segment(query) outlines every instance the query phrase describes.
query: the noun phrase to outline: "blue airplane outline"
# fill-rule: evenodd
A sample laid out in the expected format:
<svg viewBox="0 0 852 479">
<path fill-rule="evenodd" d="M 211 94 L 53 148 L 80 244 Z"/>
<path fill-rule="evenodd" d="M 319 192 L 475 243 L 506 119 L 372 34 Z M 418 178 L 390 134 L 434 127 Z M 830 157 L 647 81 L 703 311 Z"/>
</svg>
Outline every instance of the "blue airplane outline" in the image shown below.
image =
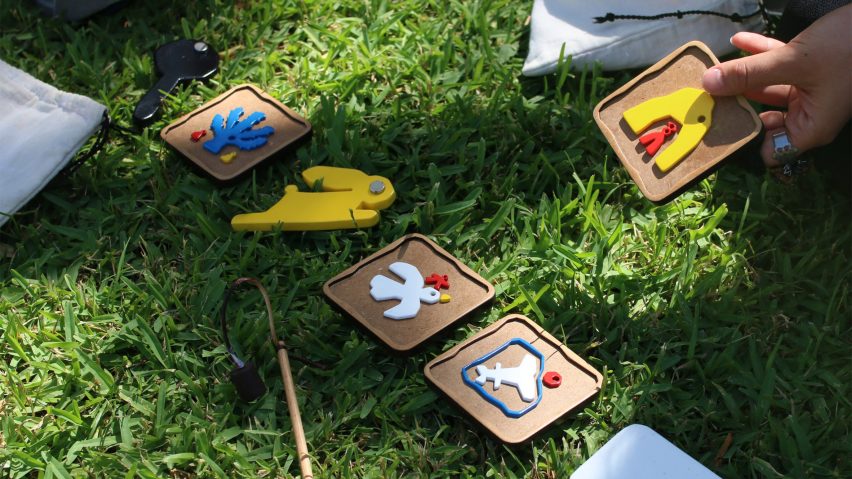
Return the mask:
<svg viewBox="0 0 852 479">
<path fill-rule="evenodd" d="M 463 382 L 478 392 L 485 400 L 499 408 L 506 416 L 514 418 L 519 418 L 537 406 L 542 398 L 542 378 L 544 370 L 545 359 L 542 353 L 525 340 L 521 338 L 513 338 L 501 346 L 474 361 L 462 368 L 461 373 Z M 538 357 L 539 361 L 539 370 L 536 377 L 537 389 L 537 395 L 535 401 L 526 407 L 520 410 L 515 410 L 511 409 L 504 403 L 485 390 L 483 386 L 470 379 L 467 374 L 469 370 L 487 361 L 512 345 L 519 345 L 532 354 Z"/>
</svg>

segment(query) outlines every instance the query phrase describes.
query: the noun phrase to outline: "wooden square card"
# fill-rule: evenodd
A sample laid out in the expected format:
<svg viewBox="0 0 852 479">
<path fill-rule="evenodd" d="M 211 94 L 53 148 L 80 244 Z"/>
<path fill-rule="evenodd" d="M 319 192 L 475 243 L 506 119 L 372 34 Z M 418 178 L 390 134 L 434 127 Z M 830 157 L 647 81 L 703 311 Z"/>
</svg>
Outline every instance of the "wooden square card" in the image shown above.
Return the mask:
<svg viewBox="0 0 852 479">
<path fill-rule="evenodd" d="M 491 300 L 495 293 L 492 285 L 456 258 L 423 235 L 414 234 L 403 237 L 331 279 L 324 286 L 323 291 L 332 302 L 397 351 L 408 351 Z"/>
<path fill-rule="evenodd" d="M 647 198 L 655 202 L 668 201 L 684 189 L 710 174 L 719 163 L 757 135 L 761 129 L 761 120 L 743 97 L 714 97 L 701 89 L 703 72 L 719 62 L 705 44 L 696 41 L 688 43 L 672 53 L 608 96 L 595 107 L 593 115 L 599 127 L 636 184 Z"/>
<path fill-rule="evenodd" d="M 602 375 L 590 365 L 531 320 L 521 315 L 510 315 L 490 326 L 428 363 L 425 369 L 426 377 L 469 414 L 505 443 L 515 444 L 525 441 L 599 392 L 603 381 Z"/>
<path fill-rule="evenodd" d="M 222 182 L 233 179 L 307 135 L 311 129 L 311 124 L 279 101 L 252 85 L 247 84 L 236 87 L 211 100 L 192 112 L 178 119 L 161 131 L 161 137 L 169 144 L 210 175 Z"/>
</svg>

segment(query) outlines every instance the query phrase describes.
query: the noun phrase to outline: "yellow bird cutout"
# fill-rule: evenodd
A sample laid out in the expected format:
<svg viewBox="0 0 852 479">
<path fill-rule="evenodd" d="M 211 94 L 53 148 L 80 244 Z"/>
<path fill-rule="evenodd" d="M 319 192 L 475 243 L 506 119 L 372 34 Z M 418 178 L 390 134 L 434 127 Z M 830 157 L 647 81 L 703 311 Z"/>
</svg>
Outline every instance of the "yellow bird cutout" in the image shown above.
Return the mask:
<svg viewBox="0 0 852 479">
<path fill-rule="evenodd" d="M 713 97 L 705 91 L 694 88 L 684 88 L 665 96 L 653 98 L 629 109 L 623 113 L 623 117 L 633 132 L 638 135 L 652 124 L 667 118 L 672 118 L 681 125 L 674 141 L 655 158 L 655 163 L 662 172 L 666 172 L 678 163 L 696 148 L 711 126 L 714 103 Z"/>
<path fill-rule="evenodd" d="M 313 185 L 318 181 L 322 182 L 322 192 L 308 192 L 298 191 L 297 185 L 286 185 L 284 197 L 267 211 L 237 215 L 231 221 L 233 230 L 267 231 L 279 226 L 286 231 L 308 231 L 361 228 L 373 226 L 379 222 L 379 210 L 389 207 L 396 197 L 394 188 L 388 179 L 380 176 L 370 176 L 356 169 L 322 166 L 310 167 L 301 173 L 307 185 Z"/>
</svg>

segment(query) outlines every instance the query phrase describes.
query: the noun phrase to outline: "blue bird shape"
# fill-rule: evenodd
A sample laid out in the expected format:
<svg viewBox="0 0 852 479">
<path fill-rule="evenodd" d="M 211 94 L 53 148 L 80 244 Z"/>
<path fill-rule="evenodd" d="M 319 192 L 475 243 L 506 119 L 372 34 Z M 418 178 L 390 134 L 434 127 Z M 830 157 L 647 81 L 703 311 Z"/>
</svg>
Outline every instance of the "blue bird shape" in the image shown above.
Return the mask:
<svg viewBox="0 0 852 479">
<path fill-rule="evenodd" d="M 215 115 L 211 124 L 211 129 L 215 136 L 203 144 L 204 148 L 214 154 L 218 154 L 225 146 L 232 145 L 244 151 L 256 149 L 266 144 L 270 135 L 275 131 L 273 127 L 267 126 L 257 129 L 252 128 L 267 118 L 263 112 L 254 112 L 245 119 L 240 120 L 244 112 L 243 107 L 237 107 L 229 112 L 227 123 L 219 113 Z"/>
</svg>

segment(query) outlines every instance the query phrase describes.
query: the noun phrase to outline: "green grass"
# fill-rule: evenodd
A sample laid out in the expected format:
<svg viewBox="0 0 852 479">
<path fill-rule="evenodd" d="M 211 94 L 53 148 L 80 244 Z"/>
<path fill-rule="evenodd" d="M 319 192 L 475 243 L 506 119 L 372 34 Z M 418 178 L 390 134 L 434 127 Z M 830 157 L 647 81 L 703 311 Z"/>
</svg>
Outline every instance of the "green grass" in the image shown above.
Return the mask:
<svg viewBox="0 0 852 479">
<path fill-rule="evenodd" d="M 648 424 L 724 478 L 850 477 L 850 364 L 850 203 L 848 193 L 828 187 L 830 175 L 817 172 L 789 188 L 730 164 L 667 205 L 655 206 L 643 199 L 591 120 L 591 107 L 632 75 L 571 72 L 565 64 L 555 76 L 521 78 L 530 3 L 500 0 L 464 2 L 319 0 L 311 2 L 141 1 L 77 27 L 41 17 L 28 0 L 4 0 L 0 17 L 0 58 L 60 88 L 104 102 L 117 122 L 128 127 L 134 103 L 154 81 L 151 52 L 160 43 L 182 37 L 204 38 L 224 53 L 220 73 L 209 82 L 180 88 L 164 107 L 162 119 L 138 135 L 114 135 L 104 150 L 76 172 L 56 179 L 0 232 L 0 477 L 288 477 L 298 474 L 290 422 L 257 294 L 244 292 L 233 307 L 234 335 L 259 364 L 271 392 L 252 405 L 241 404 L 227 378 L 229 367 L 215 319 L 226 283 L 244 274 L 261 278 L 271 292 L 279 329 L 295 353 L 329 366 L 328 370 L 294 362 L 300 405 L 317 477 L 504 477 L 565 478 L 623 426 Z M 606 383 L 600 395 L 528 443 L 510 449 L 494 440 L 424 381 L 425 362 L 508 313 L 526 313 L 605 374 Z M 394 355 L 327 304 L 320 291 L 324 281 L 409 231 L 425 233 L 496 284 L 495 303 L 409 356 Z M 224 188 L 199 175 L 157 136 L 168 121 L 244 81 L 260 86 L 313 121 L 313 139 L 296 152 Z M 354 167 L 393 179 L 399 197 L 375 229 L 324 233 L 236 233 L 229 230 L 231 215 L 269 208 L 303 168 L 319 164 Z M 734 441 L 717 463 L 716 456 L 729 433 Z"/>
</svg>

